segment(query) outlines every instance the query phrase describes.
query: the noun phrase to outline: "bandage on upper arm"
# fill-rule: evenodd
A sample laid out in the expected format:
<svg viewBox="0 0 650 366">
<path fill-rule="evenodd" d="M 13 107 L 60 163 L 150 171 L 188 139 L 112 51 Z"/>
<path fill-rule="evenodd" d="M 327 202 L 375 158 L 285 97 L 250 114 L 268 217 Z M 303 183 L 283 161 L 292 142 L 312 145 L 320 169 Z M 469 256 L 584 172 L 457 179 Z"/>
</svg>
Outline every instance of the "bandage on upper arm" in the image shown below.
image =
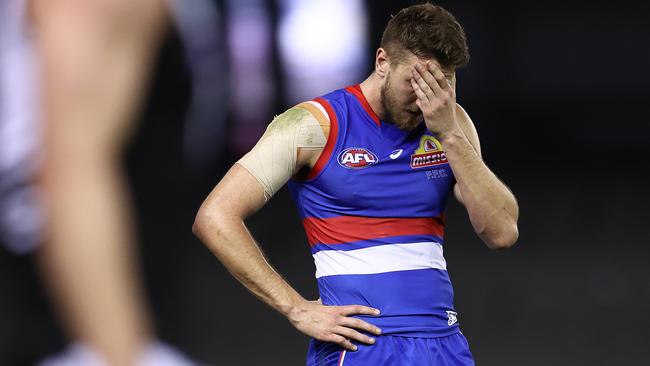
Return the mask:
<svg viewBox="0 0 650 366">
<path fill-rule="evenodd" d="M 267 128 L 264 134 L 253 148 L 237 162 L 249 171 L 263 187 L 265 200 L 269 199 L 301 168 L 297 163 L 298 149 L 323 150 L 327 140 L 326 134 L 329 130 L 329 120 L 322 106 L 316 102 L 305 102 L 291 108 L 282 114 L 274 118 Z"/>
</svg>

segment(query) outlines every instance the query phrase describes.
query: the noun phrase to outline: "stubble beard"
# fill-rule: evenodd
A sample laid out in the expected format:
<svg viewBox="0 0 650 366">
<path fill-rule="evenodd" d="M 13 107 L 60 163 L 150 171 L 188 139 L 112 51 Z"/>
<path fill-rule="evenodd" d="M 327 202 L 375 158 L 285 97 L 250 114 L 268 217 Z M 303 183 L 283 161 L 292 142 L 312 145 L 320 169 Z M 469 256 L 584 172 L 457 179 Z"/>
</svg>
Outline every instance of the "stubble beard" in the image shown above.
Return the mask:
<svg viewBox="0 0 650 366">
<path fill-rule="evenodd" d="M 380 91 L 381 103 L 386 115 L 385 119 L 395 124 L 399 128 L 406 131 L 412 131 L 418 126 L 421 120 L 420 116 L 415 117 L 404 114 L 407 112 L 399 113 L 403 109 L 394 96 L 389 79 L 391 78 L 387 78 Z"/>
</svg>

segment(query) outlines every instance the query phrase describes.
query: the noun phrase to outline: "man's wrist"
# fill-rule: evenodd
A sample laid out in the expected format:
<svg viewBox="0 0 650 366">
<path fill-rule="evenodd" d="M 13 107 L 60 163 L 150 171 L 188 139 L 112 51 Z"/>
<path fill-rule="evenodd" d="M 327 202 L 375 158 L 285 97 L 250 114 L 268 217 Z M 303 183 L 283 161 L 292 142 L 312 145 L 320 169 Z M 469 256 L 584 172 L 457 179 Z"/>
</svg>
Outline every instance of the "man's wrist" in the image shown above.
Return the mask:
<svg viewBox="0 0 650 366">
<path fill-rule="evenodd" d="M 296 314 L 300 312 L 307 300 L 299 296 L 295 297 L 285 304 L 279 306 L 279 309 L 282 315 L 291 320 Z"/>
<path fill-rule="evenodd" d="M 467 138 L 463 131 L 458 127 L 455 128 L 443 133 L 439 133 L 437 136 L 440 142 L 446 147 L 450 146 L 457 145 L 458 141 L 467 140 Z"/>
</svg>

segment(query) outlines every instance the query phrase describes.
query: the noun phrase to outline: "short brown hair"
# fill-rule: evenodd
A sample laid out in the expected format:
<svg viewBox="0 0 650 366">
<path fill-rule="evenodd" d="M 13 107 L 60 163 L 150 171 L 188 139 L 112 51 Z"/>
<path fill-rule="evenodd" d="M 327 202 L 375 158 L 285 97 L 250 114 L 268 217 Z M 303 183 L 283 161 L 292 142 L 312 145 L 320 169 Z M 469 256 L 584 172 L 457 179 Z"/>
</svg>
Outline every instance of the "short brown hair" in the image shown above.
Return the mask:
<svg viewBox="0 0 650 366">
<path fill-rule="evenodd" d="M 458 68 L 466 66 L 469 61 L 469 54 L 465 32 L 453 15 L 443 8 L 429 3 L 410 6 L 401 10 L 390 19 L 384 31 L 381 42 L 381 47 L 385 49 L 389 55 L 400 61 L 403 55 L 403 50 L 407 50 L 421 58 L 435 58 L 443 68 Z"/>
</svg>

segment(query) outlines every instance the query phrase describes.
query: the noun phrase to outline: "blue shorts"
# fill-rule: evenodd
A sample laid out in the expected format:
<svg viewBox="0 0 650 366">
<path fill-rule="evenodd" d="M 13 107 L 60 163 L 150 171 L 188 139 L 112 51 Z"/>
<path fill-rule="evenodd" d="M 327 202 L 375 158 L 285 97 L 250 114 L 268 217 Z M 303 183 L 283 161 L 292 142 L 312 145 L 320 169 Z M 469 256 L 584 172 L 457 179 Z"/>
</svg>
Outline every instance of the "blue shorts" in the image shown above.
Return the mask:
<svg viewBox="0 0 650 366">
<path fill-rule="evenodd" d="M 474 366 L 474 361 L 469 349 L 468 343 L 463 334 L 459 332 L 449 336 L 436 338 L 418 338 L 394 336 L 376 336 L 376 344 L 370 345 L 355 343 L 358 347 L 357 351 L 347 351 L 335 344 L 312 339 L 309 348 L 307 358 L 307 366 L 439 366 Z"/>
</svg>

